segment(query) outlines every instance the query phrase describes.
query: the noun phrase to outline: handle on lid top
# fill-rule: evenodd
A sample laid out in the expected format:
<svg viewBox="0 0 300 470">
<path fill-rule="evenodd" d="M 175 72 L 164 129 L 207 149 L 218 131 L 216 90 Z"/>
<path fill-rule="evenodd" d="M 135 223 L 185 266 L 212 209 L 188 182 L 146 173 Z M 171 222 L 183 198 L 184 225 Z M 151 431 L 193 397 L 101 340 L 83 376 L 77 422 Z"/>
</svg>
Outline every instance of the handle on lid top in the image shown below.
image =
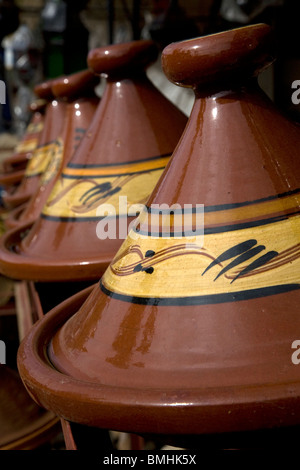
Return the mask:
<svg viewBox="0 0 300 470">
<path fill-rule="evenodd" d="M 51 89 L 53 93 L 56 98 L 67 99 L 72 99 L 78 96 L 79 97 L 88 94 L 93 93 L 95 87 L 99 82 L 99 78 L 91 70 L 87 69 L 82 71 L 58 78 L 53 80 Z"/>
<path fill-rule="evenodd" d="M 257 24 L 197 38 L 168 45 L 162 52 L 162 67 L 168 79 L 175 84 L 196 89 L 202 86 L 217 83 L 236 83 L 255 76 L 275 60 L 274 39 L 271 27 L 265 24 Z"/>
<path fill-rule="evenodd" d="M 142 70 L 156 60 L 158 56 L 158 49 L 154 42 L 150 40 L 138 40 L 125 43 L 109 45 L 110 46 L 94 49 L 89 52 L 87 60 L 88 66 L 97 74 L 105 74 L 110 77 L 115 76 L 130 76 Z"/>
<path fill-rule="evenodd" d="M 34 92 L 36 96 L 40 99 L 41 99 L 49 101 L 53 99 L 54 97 L 52 89 L 52 81 L 54 80 L 50 80 L 37 84 L 34 88 Z"/>
</svg>

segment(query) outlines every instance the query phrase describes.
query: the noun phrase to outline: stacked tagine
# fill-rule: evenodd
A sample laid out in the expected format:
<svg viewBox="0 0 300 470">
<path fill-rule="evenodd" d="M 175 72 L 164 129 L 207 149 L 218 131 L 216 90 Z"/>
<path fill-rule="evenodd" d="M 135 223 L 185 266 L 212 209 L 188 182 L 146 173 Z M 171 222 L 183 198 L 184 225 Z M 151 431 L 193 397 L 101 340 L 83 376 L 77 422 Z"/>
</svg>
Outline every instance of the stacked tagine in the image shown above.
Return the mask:
<svg viewBox="0 0 300 470">
<path fill-rule="evenodd" d="M 101 99 L 92 121 L 75 152 L 63 168 L 37 219 L 24 236 L 24 225 L 12 230 L 1 240 L 0 255 L 0 271 L 8 277 L 44 282 L 66 281 L 96 281 L 105 270 L 127 235 L 129 224 L 133 222 L 138 212 L 153 190 L 181 136 L 188 118 L 162 95 L 146 76 L 145 68 L 156 59 L 158 51 L 153 41 L 139 41 L 113 45 L 93 50 L 89 53 L 88 64 L 95 76 L 106 75 L 106 84 Z M 112 227 L 112 232 L 108 233 L 107 225 Z"/>
<path fill-rule="evenodd" d="M 26 206 L 19 206 L 17 210 L 11 212 L 11 216 L 7 218 L 6 223 L 9 228 L 24 225 L 24 223 L 33 223 L 39 215 L 49 195 L 65 164 L 69 161 L 80 142 L 91 122 L 99 102 L 94 89 L 100 80 L 89 70 L 84 70 L 70 75 L 58 78 L 52 81 L 51 89 L 56 100 L 56 107 L 60 102 L 63 106 L 63 122 L 55 138 L 46 145 L 47 150 L 44 154 L 38 153 L 39 163 L 34 163 L 35 171 L 30 161 L 29 165 L 33 173 L 40 172 L 39 181 L 36 189 L 26 204 Z"/>
</svg>

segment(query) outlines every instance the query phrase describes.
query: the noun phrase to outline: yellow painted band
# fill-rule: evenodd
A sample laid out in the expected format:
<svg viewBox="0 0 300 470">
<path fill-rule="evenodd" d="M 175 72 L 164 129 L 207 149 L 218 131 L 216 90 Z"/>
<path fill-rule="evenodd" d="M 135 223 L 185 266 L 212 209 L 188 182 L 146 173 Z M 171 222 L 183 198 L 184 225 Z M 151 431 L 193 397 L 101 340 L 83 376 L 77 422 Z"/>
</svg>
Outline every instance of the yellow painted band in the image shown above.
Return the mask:
<svg viewBox="0 0 300 470">
<path fill-rule="evenodd" d="M 102 285 L 110 292 L 129 297 L 144 298 L 172 298 L 215 295 L 220 294 L 224 295 L 276 286 L 293 285 L 300 285 L 300 215 L 265 225 L 222 233 L 206 234 L 202 237 L 160 238 L 140 235 L 131 230 L 102 279 Z"/>
<path fill-rule="evenodd" d="M 88 168 L 76 168 L 68 167 L 64 169 L 64 175 L 71 177 L 84 177 L 93 176 L 97 177 L 104 176 L 110 176 L 133 173 L 137 173 L 142 172 L 149 171 L 165 167 L 168 162 L 170 157 L 163 157 L 157 159 L 138 162 L 129 163 L 122 165 L 92 167 Z"/>
</svg>

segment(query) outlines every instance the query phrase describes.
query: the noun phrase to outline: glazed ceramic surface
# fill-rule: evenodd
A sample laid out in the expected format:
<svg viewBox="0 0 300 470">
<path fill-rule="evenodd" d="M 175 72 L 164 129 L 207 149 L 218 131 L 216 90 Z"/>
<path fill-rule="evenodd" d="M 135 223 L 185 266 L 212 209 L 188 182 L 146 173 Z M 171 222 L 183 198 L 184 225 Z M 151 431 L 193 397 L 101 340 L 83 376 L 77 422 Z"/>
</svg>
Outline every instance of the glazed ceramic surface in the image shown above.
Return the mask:
<svg viewBox="0 0 300 470">
<path fill-rule="evenodd" d="M 63 124 L 55 140 L 51 142 L 48 146 L 46 161 L 43 162 L 44 168 L 37 190 L 33 194 L 28 202 L 27 207 L 15 218 L 7 221 L 7 225 L 15 226 L 19 226 L 27 222 L 34 222 L 38 217 L 64 165 L 68 162 L 80 143 L 92 119 L 99 101 L 95 94 L 94 90 L 96 83 L 96 78 L 92 72 L 86 70 L 67 77 L 63 77 L 52 82 L 52 89 L 56 99 L 66 103 Z"/>
<path fill-rule="evenodd" d="M 40 134 L 43 128 L 43 121 L 46 104 L 50 102 L 53 98 L 52 85 L 52 80 L 48 80 L 38 84 L 33 89 L 36 99 L 30 104 L 29 108 L 32 113 L 32 117 L 23 138 L 16 148 L 16 154 L 11 157 L 8 161 L 8 165 L 12 163 L 14 159 L 17 161 L 23 158 L 29 159 L 32 153 L 38 145 Z M 4 162 L 4 168 L 6 163 Z"/>
<path fill-rule="evenodd" d="M 20 237 L 25 228 L 9 233 L 3 242 L 0 258 L 0 269 L 11 277 L 44 281 L 75 280 L 97 280 L 108 265 L 126 236 L 129 223 L 135 219 L 137 209 L 127 216 L 129 207 L 136 203 L 144 204 L 153 190 L 182 134 L 187 120 L 186 116 L 161 94 L 147 78 L 144 69 L 158 55 L 153 41 L 134 41 L 129 43 L 100 48 L 89 52 L 88 63 L 98 75 L 102 71 L 106 76 L 106 87 L 94 117 L 76 152 L 64 167 L 35 224 L 26 237 Z M 108 205 L 114 209 L 115 219 L 111 218 L 110 222 L 115 224 L 116 229 L 110 238 L 99 239 L 97 231 L 101 222 L 106 232 L 106 212 L 99 213 L 99 205 Z M 119 230 L 121 223 L 123 232 Z"/>
<path fill-rule="evenodd" d="M 47 103 L 45 102 L 39 106 L 39 109 L 35 109 L 32 113 L 32 116 L 29 124 L 21 141 L 17 146 L 13 155 L 5 159 L 2 163 L 3 171 L 6 173 L 23 169 L 25 169 L 29 159 L 30 159 L 33 152 L 37 146 L 39 141 L 40 135 L 43 128 L 44 120 L 44 109 Z"/>
<path fill-rule="evenodd" d="M 40 135 L 43 128 L 43 122 L 44 118 L 43 113 L 37 111 L 33 115 L 30 123 L 27 128 L 25 136 L 18 145 L 14 154 L 4 160 L 2 164 L 3 172 L 0 176 L 0 183 L 7 193 L 12 193 L 14 190 L 13 185 L 19 184 L 25 176 L 26 167 L 36 147 L 37 147 Z"/>
<path fill-rule="evenodd" d="M 0 394 L 0 416 L 1 420 L 0 433 L 0 450 L 32 450 L 48 442 L 48 440 L 58 434 L 58 419 L 52 412 L 46 412 L 35 403 L 26 391 L 17 372 L 3 364 L 0 368 L 0 377 L 1 381 Z"/>
<path fill-rule="evenodd" d="M 6 194 L 13 192 L 23 179 L 25 175 L 25 170 L 23 169 L 17 169 L 15 170 L 6 172 L 1 174 L 0 177 L 0 183 L 2 187 L 5 190 L 4 197 L 6 197 Z"/>
<path fill-rule="evenodd" d="M 218 34 L 170 45 L 164 50 L 162 60 L 166 75 L 176 83 L 195 88 L 195 103 L 186 129 L 137 224 L 131 231 L 98 284 L 59 305 L 35 326 L 19 350 L 19 368 L 25 384 L 38 402 L 66 419 L 94 426 L 131 432 L 170 435 L 196 435 L 277 429 L 300 424 L 300 388 L 299 371 L 292 360 L 293 346 L 299 331 L 300 272 L 299 229 L 300 127 L 282 116 L 257 86 L 256 77 L 259 71 L 273 61 L 271 29 L 265 25 L 255 25 Z M 186 215 L 186 225 L 181 221 Z"/>
<path fill-rule="evenodd" d="M 38 145 L 41 135 L 43 129 L 45 109 L 48 102 L 46 98 L 49 94 L 51 89 L 50 85 L 52 81 L 48 81 L 35 87 L 35 93 L 37 98 L 30 106 L 32 116 L 23 137 L 15 149 L 15 152 L 9 157 L 5 159 L 2 163 L 3 172 L 0 176 L 0 184 L 5 187 L 6 191 L 11 194 L 15 189 L 12 185 L 19 184 L 24 177 L 27 164 Z"/>
<path fill-rule="evenodd" d="M 63 124 L 65 104 L 64 102 L 59 102 L 55 99 L 51 88 L 52 80 L 40 86 L 43 92 L 47 93 L 49 100 L 48 104 L 46 105 L 43 128 L 41 132 L 38 144 L 33 153 L 26 167 L 25 173 L 19 185 L 14 192 L 3 196 L 3 200 L 5 205 L 8 209 L 12 209 L 25 202 L 27 202 L 38 187 L 41 175 L 45 168 L 47 159 L 47 151 L 51 142 L 55 140 Z"/>
</svg>

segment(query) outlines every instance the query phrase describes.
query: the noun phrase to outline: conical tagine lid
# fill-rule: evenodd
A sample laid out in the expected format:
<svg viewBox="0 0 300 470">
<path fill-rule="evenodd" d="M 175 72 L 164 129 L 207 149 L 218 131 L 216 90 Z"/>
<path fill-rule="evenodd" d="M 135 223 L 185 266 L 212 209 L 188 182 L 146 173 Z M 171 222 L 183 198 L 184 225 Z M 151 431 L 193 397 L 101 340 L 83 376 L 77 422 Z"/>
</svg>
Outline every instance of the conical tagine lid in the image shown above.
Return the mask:
<svg viewBox="0 0 300 470">
<path fill-rule="evenodd" d="M 18 170 L 25 169 L 29 159 L 30 159 L 33 152 L 38 144 L 40 135 L 43 128 L 44 118 L 44 114 L 47 102 L 46 100 L 37 100 L 32 102 L 29 108 L 31 112 L 31 118 L 23 137 L 16 147 L 14 152 L 11 156 L 6 158 L 2 163 L 3 172 L 12 172 Z"/>
<path fill-rule="evenodd" d="M 4 239 L 0 255 L 0 270 L 10 277 L 43 281 L 78 280 L 98 280 L 126 237 L 129 223 L 136 217 L 137 207 L 133 204 L 146 202 L 179 140 L 188 118 L 159 92 L 148 79 L 144 69 L 157 57 L 157 49 L 152 41 L 134 41 L 127 43 L 108 46 L 91 51 L 88 57 L 88 64 L 97 75 L 101 72 L 107 76 L 105 89 L 94 117 L 77 150 L 66 164 L 44 206 L 38 219 L 26 237 L 21 237 L 22 230 L 12 232 Z M 133 214 L 127 216 L 128 208 L 133 206 Z M 100 204 L 104 208 L 103 213 L 98 212 Z"/>
<path fill-rule="evenodd" d="M 62 126 L 65 106 L 63 102 L 58 102 L 55 98 L 51 88 L 53 80 L 50 80 L 37 86 L 34 93 L 40 93 L 40 96 L 45 96 L 48 102 L 45 109 L 44 124 L 39 139 L 38 143 L 32 154 L 26 167 L 25 173 L 20 183 L 14 191 L 3 196 L 3 202 L 8 209 L 12 209 L 25 202 L 28 201 L 31 196 L 37 188 L 39 183 L 40 178 L 45 166 L 48 145 L 57 137 L 59 131 Z"/>
<path fill-rule="evenodd" d="M 26 167 L 34 151 L 38 145 L 44 125 L 44 118 L 46 106 L 49 101 L 45 97 L 45 86 L 51 89 L 50 82 L 45 82 L 42 88 L 42 84 L 35 86 L 35 92 L 37 99 L 30 106 L 30 110 L 32 115 L 23 137 L 16 147 L 14 153 L 3 161 L 1 166 L 4 172 L 0 176 L 0 184 L 6 187 L 6 191 L 16 189 L 10 186 L 20 183 L 24 176 Z"/>
<path fill-rule="evenodd" d="M 38 145 L 41 132 L 43 128 L 44 117 L 46 105 L 53 99 L 53 93 L 51 88 L 52 80 L 48 80 L 35 85 L 33 91 L 36 98 L 29 106 L 30 111 L 32 112 L 32 116 L 24 136 L 21 141 L 17 146 L 15 150 L 15 154 L 7 161 L 11 162 L 14 157 L 17 161 L 17 156 L 21 161 L 22 157 L 30 158 L 33 151 Z M 3 162 L 5 168 L 6 162 Z"/>
<path fill-rule="evenodd" d="M 99 80 L 90 70 L 84 70 L 66 77 L 62 77 L 53 81 L 52 86 L 52 90 L 56 99 L 66 103 L 63 124 L 55 140 L 48 144 L 49 150 L 47 154 L 48 162 L 41 177 L 37 188 L 31 197 L 26 206 L 21 212 L 17 211 L 12 212 L 11 217 L 7 219 L 6 223 L 8 227 L 20 226 L 25 223 L 33 223 L 38 217 L 54 185 L 60 174 L 63 167 L 69 160 L 78 146 L 92 119 L 99 101 L 94 91 L 94 89 Z"/>
<path fill-rule="evenodd" d="M 0 173 L 0 184 L 7 193 L 12 193 L 24 178 L 26 167 L 38 143 L 43 127 L 45 102 L 44 104 L 40 106 L 39 110 L 34 111 L 30 120 L 23 138 L 17 146 L 14 153 L 3 161 L 1 165 L 2 173 Z"/>
<path fill-rule="evenodd" d="M 172 435 L 198 435 L 271 429 L 300 424 L 300 384 L 299 371 L 293 361 L 294 346 L 300 330 L 299 249 L 299 162 L 300 128 L 282 116 L 258 87 L 255 75 L 274 60 L 270 29 L 267 25 L 255 25 L 169 45 L 162 53 L 164 72 L 173 82 L 194 88 L 196 98 L 188 124 L 182 138 L 139 219 L 101 279 L 78 309 L 79 297 L 71 298 L 51 311 L 31 331 L 19 350 L 19 367 L 24 383 L 39 403 L 67 419 L 99 427 L 141 433 Z"/>
</svg>

